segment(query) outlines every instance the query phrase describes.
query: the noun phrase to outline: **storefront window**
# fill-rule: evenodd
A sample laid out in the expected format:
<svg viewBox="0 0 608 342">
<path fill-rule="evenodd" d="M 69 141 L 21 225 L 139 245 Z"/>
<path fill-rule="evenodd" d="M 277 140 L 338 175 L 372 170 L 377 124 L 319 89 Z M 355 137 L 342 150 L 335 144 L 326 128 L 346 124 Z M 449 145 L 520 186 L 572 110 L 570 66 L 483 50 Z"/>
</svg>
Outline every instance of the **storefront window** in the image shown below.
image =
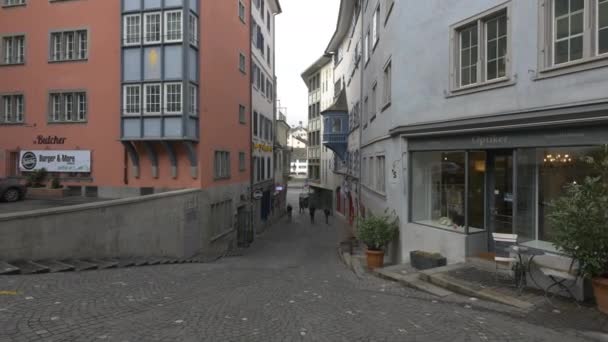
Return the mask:
<svg viewBox="0 0 608 342">
<path fill-rule="evenodd" d="M 466 171 L 465 152 L 421 152 L 413 154 L 412 195 L 413 193 L 412 216 L 414 222 L 440 228 L 453 230 L 465 233 L 465 183 Z"/>
<path fill-rule="evenodd" d="M 518 219 L 517 231 L 520 236 L 520 240 L 524 241 L 528 244 L 543 248 L 550 249 L 554 231 L 547 217 L 550 211 L 550 205 L 552 201 L 560 197 L 564 192 L 564 185 L 582 182 L 588 176 L 598 176 L 599 172 L 593 165 L 593 161 L 598 159 L 598 155 L 605 153 L 606 147 L 601 147 L 559 147 L 528 149 L 518 150 L 518 179 L 517 183 L 518 189 L 517 211 Z"/>
</svg>

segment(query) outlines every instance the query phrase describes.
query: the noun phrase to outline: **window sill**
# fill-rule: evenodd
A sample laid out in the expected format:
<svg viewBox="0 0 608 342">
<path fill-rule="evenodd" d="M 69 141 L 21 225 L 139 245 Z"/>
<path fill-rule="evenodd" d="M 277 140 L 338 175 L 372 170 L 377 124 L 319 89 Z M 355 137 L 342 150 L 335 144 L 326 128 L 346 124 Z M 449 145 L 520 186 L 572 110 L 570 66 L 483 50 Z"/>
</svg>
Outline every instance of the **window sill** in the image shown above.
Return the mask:
<svg viewBox="0 0 608 342">
<path fill-rule="evenodd" d="M 0 126 L 25 126 L 25 122 L 0 122 Z"/>
<path fill-rule="evenodd" d="M 376 49 L 379 44 L 380 38 L 378 38 L 374 43 L 372 49 L 372 54 L 374 53 Z"/>
<path fill-rule="evenodd" d="M 385 104 L 384 105 L 381 110 L 383 112 L 391 106 L 391 101 L 389 101 Z"/>
<path fill-rule="evenodd" d="M 2 5 L 0 6 L 4 9 L 7 9 L 21 7 L 25 7 L 28 5 L 25 3 L 21 4 L 6 5 Z"/>
<path fill-rule="evenodd" d="M 80 124 L 81 125 L 88 124 L 88 121 L 84 120 L 86 121 L 48 121 L 47 124 L 52 125 L 60 125 L 65 124 L 72 125 L 76 125 Z"/>
<path fill-rule="evenodd" d="M 25 62 L 16 62 L 14 63 L 4 63 L 0 64 L 0 67 L 4 67 L 19 66 L 24 66 L 25 64 Z"/>
<path fill-rule="evenodd" d="M 53 60 L 48 60 L 48 63 L 51 64 L 62 63 L 79 62 L 87 62 L 88 60 L 88 56 L 87 58 L 79 59 L 71 59 Z"/>
<path fill-rule="evenodd" d="M 368 123 L 364 124 L 363 129 L 365 129 L 369 126 L 366 124 Z"/>
<path fill-rule="evenodd" d="M 447 98 L 470 94 L 485 91 L 506 87 L 516 85 L 516 77 L 512 78 L 503 78 L 490 81 L 480 84 L 473 85 L 451 90 L 450 93 L 445 96 Z"/>
<path fill-rule="evenodd" d="M 602 55 L 593 57 L 574 62 L 570 62 L 541 69 L 533 79 L 534 80 L 540 80 L 578 72 L 580 72 L 594 69 L 608 66 L 608 54 L 604 54 Z"/>
<path fill-rule="evenodd" d="M 374 114 L 370 119 L 370 126 L 372 121 L 373 122 L 375 120 L 376 116 L 376 114 Z"/>
</svg>

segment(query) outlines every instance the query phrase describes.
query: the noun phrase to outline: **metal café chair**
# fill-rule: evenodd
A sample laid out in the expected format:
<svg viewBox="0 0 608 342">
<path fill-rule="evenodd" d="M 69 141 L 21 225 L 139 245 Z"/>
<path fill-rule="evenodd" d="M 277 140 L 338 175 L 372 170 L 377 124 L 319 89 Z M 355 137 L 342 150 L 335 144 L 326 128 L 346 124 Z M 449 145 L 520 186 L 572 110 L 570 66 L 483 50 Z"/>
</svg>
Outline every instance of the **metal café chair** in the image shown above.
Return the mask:
<svg viewBox="0 0 608 342">
<path fill-rule="evenodd" d="M 499 270 L 505 270 L 510 271 L 514 270 L 516 265 L 520 262 L 518 258 L 511 256 L 511 247 L 517 245 L 518 234 L 510 234 L 492 233 L 493 238 L 495 245 L 495 255 L 494 259 L 495 263 L 495 279 L 498 283 L 498 278 Z M 516 286 L 519 286 L 519 280 L 516 273 L 514 279 L 517 283 Z M 505 265 L 506 263 L 507 267 L 498 267 Z"/>
</svg>

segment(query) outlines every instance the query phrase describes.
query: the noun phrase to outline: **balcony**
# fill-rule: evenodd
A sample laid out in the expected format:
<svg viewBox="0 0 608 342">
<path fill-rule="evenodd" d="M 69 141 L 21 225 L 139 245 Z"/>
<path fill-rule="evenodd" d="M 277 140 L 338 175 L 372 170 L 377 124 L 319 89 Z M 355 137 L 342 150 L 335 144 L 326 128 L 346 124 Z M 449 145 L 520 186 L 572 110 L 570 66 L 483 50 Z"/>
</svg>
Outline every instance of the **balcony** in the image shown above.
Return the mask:
<svg viewBox="0 0 608 342">
<path fill-rule="evenodd" d="M 345 91 L 342 91 L 337 100 L 332 106 L 322 113 L 324 122 L 323 133 L 323 145 L 334 152 L 340 159 L 344 160 L 347 151 L 348 145 L 349 118 Z"/>
</svg>

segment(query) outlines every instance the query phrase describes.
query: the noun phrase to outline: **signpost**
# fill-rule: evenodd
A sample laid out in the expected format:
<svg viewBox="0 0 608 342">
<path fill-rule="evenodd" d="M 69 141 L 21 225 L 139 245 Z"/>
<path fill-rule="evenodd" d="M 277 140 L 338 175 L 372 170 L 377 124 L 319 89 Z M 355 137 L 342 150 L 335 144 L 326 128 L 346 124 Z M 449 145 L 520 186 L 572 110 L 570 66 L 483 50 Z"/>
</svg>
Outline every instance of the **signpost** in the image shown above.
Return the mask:
<svg viewBox="0 0 608 342">
<path fill-rule="evenodd" d="M 260 190 L 255 190 L 253 194 L 253 198 L 257 200 L 261 199 L 263 196 L 263 192 Z"/>
</svg>

